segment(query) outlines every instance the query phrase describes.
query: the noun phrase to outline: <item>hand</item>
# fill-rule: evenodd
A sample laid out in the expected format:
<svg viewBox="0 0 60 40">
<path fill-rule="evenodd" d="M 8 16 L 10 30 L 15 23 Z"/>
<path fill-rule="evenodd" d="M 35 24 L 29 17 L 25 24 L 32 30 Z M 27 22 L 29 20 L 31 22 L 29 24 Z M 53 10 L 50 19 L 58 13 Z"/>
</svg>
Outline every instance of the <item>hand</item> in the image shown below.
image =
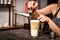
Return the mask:
<svg viewBox="0 0 60 40">
<path fill-rule="evenodd" d="M 28 4 L 28 8 L 32 8 L 30 7 L 35 8 L 36 8 L 38 4 L 36 1 L 29 1 Z"/>
<path fill-rule="evenodd" d="M 40 14 L 40 15 L 37 19 L 41 21 L 42 22 L 49 22 L 49 20 L 50 18 L 42 14 Z"/>
<path fill-rule="evenodd" d="M 40 16 L 39 15 L 35 10 L 34 13 L 29 17 L 36 19 Z"/>
</svg>

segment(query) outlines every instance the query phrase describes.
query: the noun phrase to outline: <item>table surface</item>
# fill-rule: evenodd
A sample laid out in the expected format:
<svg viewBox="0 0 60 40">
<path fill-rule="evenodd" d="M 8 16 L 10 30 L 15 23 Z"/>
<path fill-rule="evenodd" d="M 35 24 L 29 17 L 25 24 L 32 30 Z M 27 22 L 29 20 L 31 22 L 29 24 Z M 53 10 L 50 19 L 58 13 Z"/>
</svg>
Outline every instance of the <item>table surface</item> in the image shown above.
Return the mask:
<svg viewBox="0 0 60 40">
<path fill-rule="evenodd" d="M 6 30 L 0 31 L 0 40 L 60 40 L 60 37 L 56 37 L 55 39 L 50 38 L 50 36 L 45 34 L 40 34 L 38 38 L 36 39 L 32 39 L 32 37 L 30 35 L 30 31 L 26 29 L 13 29 L 11 30 Z"/>
</svg>

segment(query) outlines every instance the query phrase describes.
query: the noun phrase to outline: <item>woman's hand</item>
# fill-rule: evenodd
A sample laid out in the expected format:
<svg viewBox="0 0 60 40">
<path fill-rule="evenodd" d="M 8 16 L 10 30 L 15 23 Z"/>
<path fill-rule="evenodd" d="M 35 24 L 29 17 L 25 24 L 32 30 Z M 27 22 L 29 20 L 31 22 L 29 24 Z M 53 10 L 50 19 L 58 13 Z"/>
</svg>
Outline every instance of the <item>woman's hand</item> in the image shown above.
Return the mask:
<svg viewBox="0 0 60 40">
<path fill-rule="evenodd" d="M 41 13 L 37 19 L 41 21 L 42 22 L 49 22 L 50 18 L 42 14 Z"/>
<path fill-rule="evenodd" d="M 32 8 L 30 7 L 35 8 L 36 8 L 38 4 L 36 1 L 29 1 L 28 4 L 28 8 Z"/>
</svg>

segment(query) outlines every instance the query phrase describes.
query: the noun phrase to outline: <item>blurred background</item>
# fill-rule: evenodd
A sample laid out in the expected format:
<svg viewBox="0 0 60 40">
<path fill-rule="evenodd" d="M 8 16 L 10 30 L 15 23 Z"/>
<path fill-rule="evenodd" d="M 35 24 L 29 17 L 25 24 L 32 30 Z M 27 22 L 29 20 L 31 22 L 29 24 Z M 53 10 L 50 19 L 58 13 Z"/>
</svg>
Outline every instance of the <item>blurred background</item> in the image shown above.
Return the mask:
<svg viewBox="0 0 60 40">
<path fill-rule="evenodd" d="M 14 6 L 15 4 L 14 12 L 17 13 L 25 13 L 25 4 L 30 0 L 14 0 Z M 9 20 L 8 16 L 9 18 L 8 12 L 8 8 L 0 8 L 0 24 L 3 25 L 7 23 L 8 23 L 8 18 Z M 38 3 L 38 8 L 37 6 L 38 9 L 43 8 L 48 5 L 53 3 L 57 3 L 58 0 L 36 0 Z M 21 24 L 24 25 L 24 23 L 28 23 L 28 18 L 20 15 L 17 15 L 17 19 L 15 20 L 17 20 L 17 24 Z M 12 23 L 12 19 L 10 20 L 11 22 Z M 13 24 L 11 24 L 11 25 L 12 25 Z"/>
</svg>

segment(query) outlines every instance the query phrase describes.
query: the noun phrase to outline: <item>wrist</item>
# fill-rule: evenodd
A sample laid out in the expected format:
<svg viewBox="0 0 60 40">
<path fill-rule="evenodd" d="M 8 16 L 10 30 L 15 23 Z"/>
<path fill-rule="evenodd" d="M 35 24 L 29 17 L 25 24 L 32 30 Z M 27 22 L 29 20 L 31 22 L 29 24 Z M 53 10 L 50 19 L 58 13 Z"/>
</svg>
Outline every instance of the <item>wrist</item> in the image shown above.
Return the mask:
<svg viewBox="0 0 60 40">
<path fill-rule="evenodd" d="M 49 17 L 47 23 L 48 21 L 48 25 L 51 21 L 51 19 Z"/>
<path fill-rule="evenodd" d="M 47 21 L 48 23 L 52 20 L 51 19 L 47 17 Z"/>
</svg>

